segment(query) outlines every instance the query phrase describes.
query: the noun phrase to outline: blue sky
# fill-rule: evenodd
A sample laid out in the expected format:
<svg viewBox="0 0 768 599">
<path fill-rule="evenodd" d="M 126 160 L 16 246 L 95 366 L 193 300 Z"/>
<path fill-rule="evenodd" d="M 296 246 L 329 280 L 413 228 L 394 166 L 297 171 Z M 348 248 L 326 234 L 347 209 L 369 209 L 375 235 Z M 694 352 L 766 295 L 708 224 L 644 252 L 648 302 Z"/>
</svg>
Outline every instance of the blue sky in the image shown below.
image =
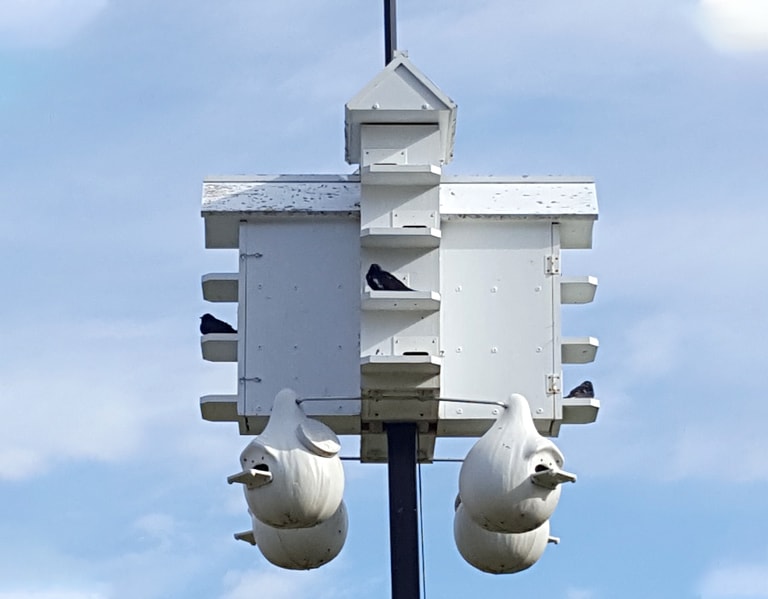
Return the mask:
<svg viewBox="0 0 768 599">
<path fill-rule="evenodd" d="M 241 491 L 225 484 L 246 441 L 232 425 L 205 423 L 199 416 L 199 395 L 235 392 L 235 367 L 201 361 L 197 317 L 211 308 L 201 300 L 200 274 L 237 269 L 235 252 L 204 250 L 199 190 L 206 174 L 344 173 L 343 105 L 383 67 L 381 2 L 113 0 L 4 0 L 0 5 L 0 154 L 3 216 L 0 220 L 3 332 L 0 370 L 0 599 L 215 599 L 389 596 L 386 470 L 382 466 L 346 464 L 350 533 L 338 559 L 315 572 L 284 572 L 269 566 L 255 549 L 230 537 L 249 526 Z M 400 1 L 398 46 L 459 105 L 455 156 L 446 173 L 594 175 L 601 209 L 593 250 L 564 254 L 565 274 L 596 274 L 601 282 L 594 305 L 563 308 L 564 334 L 600 337 L 597 362 L 565 371 L 568 378 L 594 380 L 603 404 L 597 424 L 564 428 L 557 442 L 579 480 L 565 489 L 551 529 L 561 539 L 531 570 L 510 577 L 481 574 L 462 561 L 452 542 L 452 513 L 459 466 L 441 463 L 423 468 L 427 597 L 538 597 L 557 599 L 694 599 L 768 598 L 768 519 L 764 514 L 768 477 L 765 386 L 766 293 L 762 220 L 768 216 L 768 5 L 762 0 Z M 451 458 L 466 454 L 467 442 L 452 442 L 438 450 Z M 235 307 L 225 306 L 216 313 L 233 321 Z M 354 453 L 354 442 L 344 438 L 344 454 Z"/>
</svg>

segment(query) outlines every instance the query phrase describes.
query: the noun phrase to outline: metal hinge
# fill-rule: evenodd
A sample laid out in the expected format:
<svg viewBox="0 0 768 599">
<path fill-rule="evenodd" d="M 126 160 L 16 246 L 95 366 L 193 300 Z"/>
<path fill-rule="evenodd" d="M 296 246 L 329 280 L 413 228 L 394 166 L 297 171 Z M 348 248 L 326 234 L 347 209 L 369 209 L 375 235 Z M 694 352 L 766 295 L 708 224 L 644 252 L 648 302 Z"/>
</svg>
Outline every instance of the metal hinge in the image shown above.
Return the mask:
<svg viewBox="0 0 768 599">
<path fill-rule="evenodd" d="M 240 256 L 240 260 L 244 260 L 247 258 L 251 258 L 251 257 L 255 258 L 259 258 L 263 257 L 263 254 L 259 252 L 255 252 L 253 253 L 241 253 Z"/>
<path fill-rule="evenodd" d="M 557 394 L 561 392 L 561 379 L 560 375 L 556 374 L 548 374 L 546 383 L 547 387 L 546 393 L 551 395 L 553 394 Z"/>
<path fill-rule="evenodd" d="M 560 258 L 558 254 L 546 255 L 545 272 L 547 274 L 560 274 Z"/>
<path fill-rule="evenodd" d="M 258 383 L 263 381 L 260 377 L 240 377 L 238 381 L 242 383 L 249 382 L 256 382 Z"/>
</svg>

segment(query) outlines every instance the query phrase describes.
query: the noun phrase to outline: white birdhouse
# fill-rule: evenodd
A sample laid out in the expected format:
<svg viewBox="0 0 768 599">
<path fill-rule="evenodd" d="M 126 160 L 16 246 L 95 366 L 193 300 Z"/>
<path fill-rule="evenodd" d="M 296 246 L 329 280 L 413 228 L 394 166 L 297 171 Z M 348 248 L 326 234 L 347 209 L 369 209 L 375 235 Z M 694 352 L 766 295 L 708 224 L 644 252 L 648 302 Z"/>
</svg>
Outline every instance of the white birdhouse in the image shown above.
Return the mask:
<svg viewBox="0 0 768 599">
<path fill-rule="evenodd" d="M 595 184 L 586 178 L 444 176 L 443 169 L 453 155 L 457 105 L 401 52 L 345 105 L 346 157 L 360 169 L 350 175 L 277 175 L 207 178 L 203 188 L 206 247 L 239 249 L 239 273 L 208 274 L 202 279 L 205 300 L 238 302 L 238 334 L 202 336 L 204 359 L 238 362 L 237 394 L 201 397 L 204 419 L 238 421 L 241 434 L 259 434 L 272 410 L 272 397 L 288 385 L 313 403 L 305 405 L 309 415 L 327 424 L 338 434 L 360 434 L 362 462 L 387 461 L 385 421 L 413 421 L 419 425 L 419 461 L 431 461 L 437 437 L 477 437 L 495 423 L 499 402 L 515 391 L 527 397 L 538 432 L 556 437 L 562 424 L 594 422 L 600 403 L 593 397 L 563 398 L 562 365 L 593 361 L 599 342 L 592 336 L 565 338 L 561 335 L 561 304 L 591 302 L 597 285 L 596 277 L 565 277 L 561 275 L 560 251 L 590 248 L 597 207 Z M 411 290 L 374 289 L 367 283 L 366 272 L 376 263 Z"/>
<path fill-rule="evenodd" d="M 560 482 L 575 481 L 576 476 L 562 471 L 563 457 L 556 445 L 536 432 L 528 403 L 522 395 L 512 394 L 507 402 L 507 406 L 493 426 L 474 445 L 462 464 L 459 480 L 459 492 L 463 506 L 471 519 L 487 531 L 509 533 L 520 533 L 534 530 L 548 520 L 557 505 L 561 493 Z"/>
<path fill-rule="evenodd" d="M 458 549 L 463 558 L 474 567 L 485 572 L 497 574 L 515 573 L 529 568 L 542 556 L 549 539 L 550 525 L 548 519 L 539 527 L 527 532 L 519 533 L 509 533 L 491 532 L 479 526 L 468 514 L 463 505 L 458 505 L 454 518 L 454 538 Z"/>
<path fill-rule="evenodd" d="M 202 335 L 201 346 L 204 360 L 238 363 L 236 394 L 202 396 L 201 411 L 207 421 L 237 421 L 241 435 L 258 435 L 241 454 L 242 471 L 228 479 L 243 484 L 254 524 L 250 537 L 270 561 L 287 568 L 310 568 L 330 560 L 347 521 L 342 502 L 344 480 L 336 435 L 359 435 L 361 462 L 387 462 L 389 423 L 416 424 L 418 462 L 432 461 L 437 437 L 481 437 L 467 457 L 460 472 L 461 503 L 453 522 L 456 542 L 467 561 L 486 572 L 514 572 L 531 566 L 543 552 L 561 484 L 576 477 L 562 470 L 563 454 L 543 435 L 556 437 L 562 424 L 594 423 L 601 403 L 590 392 L 563 397 L 562 365 L 594 361 L 599 342 L 593 336 L 562 337 L 560 305 L 591 303 L 598 283 L 594 276 L 562 277 L 560 251 L 592 248 L 592 227 L 598 216 L 595 184 L 590 178 L 443 176 L 443 168 L 453 157 L 457 105 L 402 54 L 398 53 L 345 107 L 346 159 L 360 168 L 345 175 L 262 175 L 207 178 L 202 188 L 206 247 L 238 250 L 238 273 L 211 273 L 202 278 L 204 300 L 238 303 L 237 333 Z M 313 400 L 297 406 L 297 396 Z"/>
<path fill-rule="evenodd" d="M 332 517 L 337 511 L 342 500 L 344 485 L 344 473 L 338 454 L 340 447 L 338 439 L 331 429 L 320 422 L 307 418 L 297 403 L 298 395 L 288 388 L 277 393 L 272 413 L 265 429 L 243 450 L 240 459 L 243 471 L 228 478 L 229 482 L 243 483 L 247 504 L 252 515 L 265 524 L 279 528 L 302 528 L 311 527 Z"/>
<path fill-rule="evenodd" d="M 285 529 L 272 527 L 262 522 L 252 514 L 252 531 L 235 534 L 236 538 L 256 545 L 267 560 L 276 566 L 288 569 L 303 570 L 320 567 L 335 558 L 342 549 L 347 536 L 348 518 L 346 507 L 343 500 L 334 514 L 329 518 L 312 527 Z"/>
</svg>

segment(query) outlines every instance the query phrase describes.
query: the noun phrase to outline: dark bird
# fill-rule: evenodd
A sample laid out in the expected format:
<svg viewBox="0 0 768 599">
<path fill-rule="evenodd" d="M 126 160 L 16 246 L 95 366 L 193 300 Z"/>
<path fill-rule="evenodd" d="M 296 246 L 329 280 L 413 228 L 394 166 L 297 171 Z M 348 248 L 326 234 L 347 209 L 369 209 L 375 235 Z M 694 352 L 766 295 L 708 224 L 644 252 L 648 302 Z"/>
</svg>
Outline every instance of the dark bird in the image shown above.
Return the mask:
<svg viewBox="0 0 768 599">
<path fill-rule="evenodd" d="M 591 381 L 587 380 L 571 390 L 565 398 L 594 398 L 594 390 Z"/>
<path fill-rule="evenodd" d="M 201 316 L 200 331 L 202 334 L 219 333 L 238 333 L 232 326 L 225 322 L 216 318 L 210 314 L 207 313 Z"/>
<path fill-rule="evenodd" d="M 372 290 L 403 291 L 414 291 L 408 287 L 399 279 L 390 273 L 384 270 L 377 264 L 371 264 L 366 276 L 366 281 Z"/>
</svg>

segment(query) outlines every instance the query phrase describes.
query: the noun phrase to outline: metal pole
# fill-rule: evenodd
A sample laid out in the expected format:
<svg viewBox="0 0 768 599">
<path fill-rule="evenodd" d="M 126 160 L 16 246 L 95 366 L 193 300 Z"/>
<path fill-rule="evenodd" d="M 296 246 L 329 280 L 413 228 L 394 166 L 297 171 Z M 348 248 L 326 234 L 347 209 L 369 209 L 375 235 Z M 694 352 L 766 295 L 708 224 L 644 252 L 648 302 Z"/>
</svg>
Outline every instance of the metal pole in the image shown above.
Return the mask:
<svg viewBox="0 0 768 599">
<path fill-rule="evenodd" d="M 416 423 L 386 423 L 385 427 L 388 447 L 388 465 L 391 573 L 392 599 L 419 599 L 421 594 L 419 571 L 419 548 L 417 498 L 417 437 L 418 431 Z"/>
<path fill-rule="evenodd" d="M 385 66 L 394 59 L 394 52 L 397 48 L 396 8 L 396 0 L 384 0 L 384 17 L 385 39 Z"/>
</svg>

